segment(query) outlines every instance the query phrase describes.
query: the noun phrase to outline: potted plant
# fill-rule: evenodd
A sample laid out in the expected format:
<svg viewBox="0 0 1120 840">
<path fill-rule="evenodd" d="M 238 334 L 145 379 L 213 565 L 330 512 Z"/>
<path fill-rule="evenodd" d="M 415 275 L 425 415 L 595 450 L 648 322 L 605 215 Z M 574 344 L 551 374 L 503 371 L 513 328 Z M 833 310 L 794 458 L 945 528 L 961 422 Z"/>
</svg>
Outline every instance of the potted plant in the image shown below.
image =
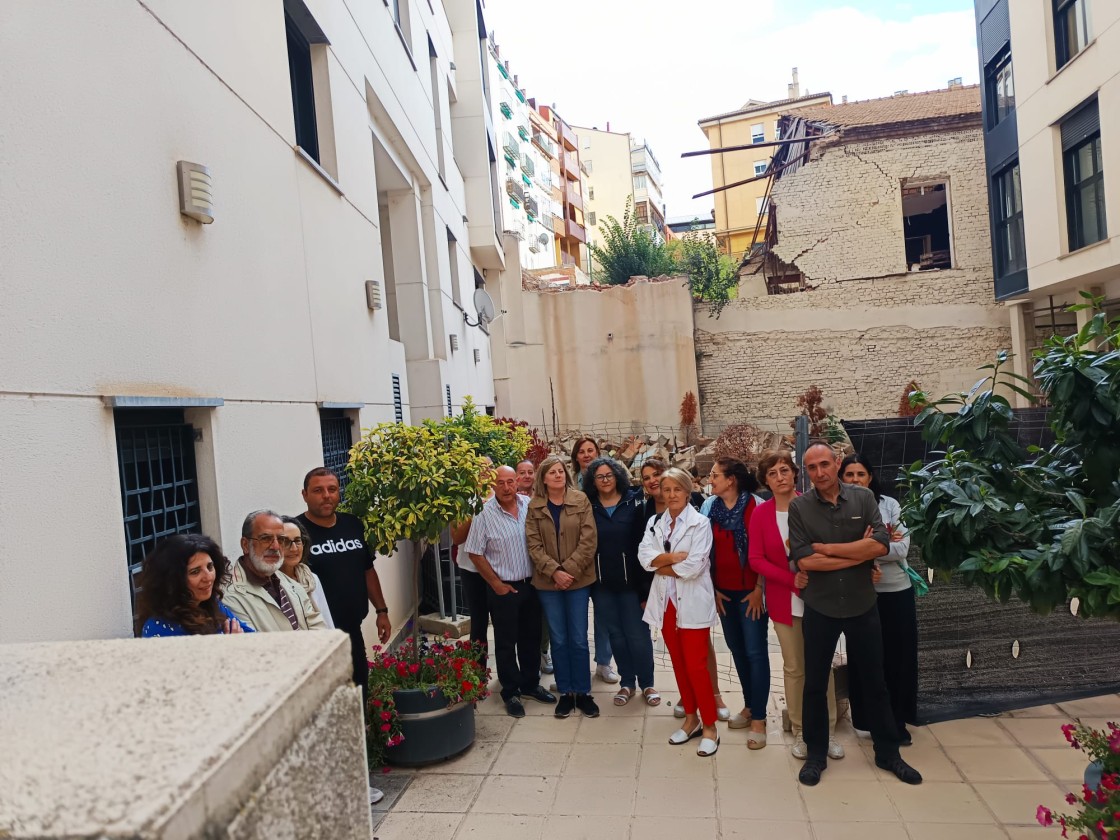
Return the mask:
<svg viewBox="0 0 1120 840">
<path fill-rule="evenodd" d="M 1039 805 L 1036 814 L 1037 821 L 1046 828 L 1056 823 L 1061 829 L 1062 837 L 1068 837 L 1070 831 L 1079 832 L 1080 840 L 1114 840 L 1120 833 L 1120 726 L 1110 721 L 1106 733 L 1081 724 L 1067 724 L 1061 728 L 1070 746 L 1088 753 L 1091 762 L 1085 774 L 1085 782 L 1080 795 L 1068 793 L 1065 800 L 1069 805 L 1078 807 L 1078 813 L 1071 815 L 1055 813 L 1045 806 Z"/>
<path fill-rule="evenodd" d="M 485 667 L 485 652 L 467 640 L 453 641 L 445 637 L 442 641 L 408 638 L 396 651 L 376 649 L 370 664 L 368 717 L 366 733 L 368 762 L 371 769 L 385 764 L 387 759 L 398 765 L 414 766 L 452 757 L 469 747 L 474 737 L 474 703 L 488 696 L 489 669 Z M 429 725 L 433 712 L 438 716 L 439 726 Z"/>
</svg>

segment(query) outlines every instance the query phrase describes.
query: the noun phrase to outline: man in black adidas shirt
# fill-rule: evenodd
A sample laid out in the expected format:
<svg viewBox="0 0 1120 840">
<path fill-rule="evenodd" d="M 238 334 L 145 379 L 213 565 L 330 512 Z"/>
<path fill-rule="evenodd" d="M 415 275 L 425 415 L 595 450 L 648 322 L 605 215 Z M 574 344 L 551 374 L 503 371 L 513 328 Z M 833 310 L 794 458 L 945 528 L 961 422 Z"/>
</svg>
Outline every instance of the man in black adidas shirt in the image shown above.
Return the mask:
<svg viewBox="0 0 1120 840">
<path fill-rule="evenodd" d="M 340 502 L 340 483 L 337 475 L 330 468 L 320 467 L 310 471 L 305 478 L 302 494 L 308 510 L 297 517 L 305 526 L 310 537 L 309 567 L 320 579 L 335 625 L 350 635 L 354 668 L 354 680 L 366 693 L 368 681 L 368 659 L 361 626 L 368 613 L 369 603 L 373 602 L 377 615 L 376 621 L 379 641 L 385 645 L 390 637 L 391 625 L 380 581 L 374 565 L 374 553 L 365 542 L 363 526 L 356 516 L 335 511 Z"/>
</svg>

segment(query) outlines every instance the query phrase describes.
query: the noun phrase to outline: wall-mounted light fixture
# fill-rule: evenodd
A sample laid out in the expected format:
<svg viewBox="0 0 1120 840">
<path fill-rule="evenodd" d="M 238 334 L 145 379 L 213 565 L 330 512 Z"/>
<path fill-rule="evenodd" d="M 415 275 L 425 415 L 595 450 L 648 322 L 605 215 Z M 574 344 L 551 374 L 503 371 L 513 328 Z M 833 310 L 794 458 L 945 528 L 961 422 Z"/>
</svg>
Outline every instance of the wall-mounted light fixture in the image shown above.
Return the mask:
<svg viewBox="0 0 1120 840">
<path fill-rule="evenodd" d="M 478 349 L 473 349 L 473 357 L 475 364 L 480 363 L 481 359 L 481 351 Z"/>
<path fill-rule="evenodd" d="M 214 221 L 214 212 L 211 174 L 208 168 L 200 164 L 179 160 L 176 165 L 178 178 L 180 213 L 208 225 Z"/>
<path fill-rule="evenodd" d="M 382 302 L 381 287 L 379 282 L 375 280 L 366 281 L 365 286 L 367 305 L 370 310 L 375 311 L 382 309 Z"/>
<path fill-rule="evenodd" d="M 450 334 L 450 347 L 453 352 L 459 350 L 459 339 L 458 335 L 454 334 Z"/>
</svg>

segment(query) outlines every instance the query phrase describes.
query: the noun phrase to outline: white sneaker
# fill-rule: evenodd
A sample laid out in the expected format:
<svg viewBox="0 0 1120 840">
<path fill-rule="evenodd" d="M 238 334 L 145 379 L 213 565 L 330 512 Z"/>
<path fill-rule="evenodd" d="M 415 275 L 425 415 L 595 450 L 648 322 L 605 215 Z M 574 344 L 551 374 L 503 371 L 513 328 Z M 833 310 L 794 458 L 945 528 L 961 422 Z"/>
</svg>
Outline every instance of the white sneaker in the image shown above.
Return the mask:
<svg viewBox="0 0 1120 840">
<path fill-rule="evenodd" d="M 834 738 L 830 738 L 828 748 L 828 757 L 832 759 L 841 759 L 845 757 L 845 751 L 842 745 Z"/>
<path fill-rule="evenodd" d="M 725 707 L 717 707 L 717 719 L 722 722 L 728 722 L 731 718 L 731 712 L 729 707 L 723 706 Z"/>
<path fill-rule="evenodd" d="M 685 718 L 685 710 L 682 703 L 679 702 L 673 706 L 673 714 L 675 718 Z"/>
<path fill-rule="evenodd" d="M 541 654 L 541 671 L 545 674 L 550 674 L 554 673 L 554 667 L 550 652 L 545 652 Z"/>
<path fill-rule="evenodd" d="M 620 682 L 621 678 L 619 674 L 612 668 L 610 664 L 600 664 L 596 666 L 595 675 L 605 682 L 613 684 Z"/>
<path fill-rule="evenodd" d="M 369 804 L 372 805 L 381 801 L 384 797 L 384 793 L 379 789 L 370 786 L 368 789 L 369 793 Z"/>
<path fill-rule="evenodd" d="M 807 746 L 802 736 L 798 735 L 796 738 L 794 743 L 791 748 L 791 753 L 794 758 L 803 761 L 807 759 Z"/>
</svg>

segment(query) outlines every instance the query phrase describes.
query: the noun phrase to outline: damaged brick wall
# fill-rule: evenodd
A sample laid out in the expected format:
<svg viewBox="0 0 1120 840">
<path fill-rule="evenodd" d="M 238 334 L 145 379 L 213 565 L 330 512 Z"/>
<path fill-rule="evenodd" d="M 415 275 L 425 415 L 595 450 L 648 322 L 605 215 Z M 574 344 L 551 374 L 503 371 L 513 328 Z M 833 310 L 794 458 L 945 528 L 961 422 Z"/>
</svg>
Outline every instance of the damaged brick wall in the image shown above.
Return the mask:
<svg viewBox="0 0 1120 840">
<path fill-rule="evenodd" d="M 982 136 L 979 129 L 958 130 L 824 146 L 810 163 L 776 182 L 774 196 L 779 229 L 778 254 L 806 274 L 809 291 L 767 296 L 759 283 L 740 286 L 744 296 L 728 304 L 718 322 L 696 308 L 698 374 L 702 415 L 711 421 L 788 418 L 794 411 L 797 397 L 813 384 L 821 386 L 827 403 L 842 417 L 856 419 L 894 416 L 905 384 L 913 378 L 935 395 L 969 386 L 978 378 L 975 368 L 990 361 L 997 350 L 1010 347 L 1010 324 L 1005 308 L 994 301 Z M 908 273 L 905 258 L 902 201 L 903 182 L 947 180 L 954 258 L 953 269 Z"/>
</svg>

